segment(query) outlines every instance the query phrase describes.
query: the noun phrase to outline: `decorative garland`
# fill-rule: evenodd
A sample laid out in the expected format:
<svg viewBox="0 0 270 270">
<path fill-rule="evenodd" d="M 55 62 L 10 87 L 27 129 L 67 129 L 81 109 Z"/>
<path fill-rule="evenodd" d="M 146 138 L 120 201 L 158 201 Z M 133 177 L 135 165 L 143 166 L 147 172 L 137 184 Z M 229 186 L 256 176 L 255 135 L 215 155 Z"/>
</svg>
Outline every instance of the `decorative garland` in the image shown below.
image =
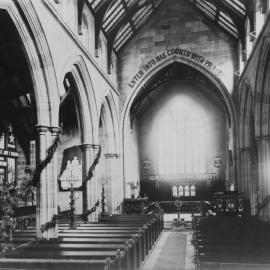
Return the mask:
<svg viewBox="0 0 270 270">
<path fill-rule="evenodd" d="M 105 214 L 105 191 L 104 186 L 102 183 L 102 187 L 101 200 L 101 205 L 102 209 L 101 213 L 104 214 Z"/>
<path fill-rule="evenodd" d="M 98 206 L 99 206 L 100 202 L 99 201 L 99 199 L 91 209 L 84 212 L 81 216 L 81 218 L 85 221 L 87 221 L 87 217 L 91 214 L 96 211 Z"/>
<path fill-rule="evenodd" d="M 58 220 L 58 215 L 54 215 L 51 221 L 46 223 L 43 225 L 41 225 L 40 229 L 42 233 L 43 233 L 48 230 L 52 228 L 55 228 L 56 225 Z"/>
<path fill-rule="evenodd" d="M 44 168 L 50 163 L 53 158 L 54 154 L 56 151 L 58 147 L 61 142 L 61 139 L 63 132 L 61 124 L 58 132 L 57 135 L 57 136 L 54 142 L 49 148 L 47 152 L 47 157 L 39 164 L 34 173 L 32 181 L 31 180 L 30 185 L 36 187 L 37 185 L 40 180 L 40 176 Z"/>
<path fill-rule="evenodd" d="M 96 166 L 99 162 L 99 161 L 101 154 L 101 147 L 99 144 L 98 148 L 99 146 L 99 149 L 94 161 L 93 162 L 93 163 L 89 169 L 88 174 L 88 175 L 85 182 L 87 182 L 89 179 L 90 181 L 93 176 L 93 172 Z"/>
<path fill-rule="evenodd" d="M 69 226 L 70 224 L 70 229 L 76 229 L 77 225 L 76 224 L 75 207 L 75 205 L 74 190 L 73 186 L 71 186 L 71 190 L 70 201 L 70 221 Z"/>
</svg>

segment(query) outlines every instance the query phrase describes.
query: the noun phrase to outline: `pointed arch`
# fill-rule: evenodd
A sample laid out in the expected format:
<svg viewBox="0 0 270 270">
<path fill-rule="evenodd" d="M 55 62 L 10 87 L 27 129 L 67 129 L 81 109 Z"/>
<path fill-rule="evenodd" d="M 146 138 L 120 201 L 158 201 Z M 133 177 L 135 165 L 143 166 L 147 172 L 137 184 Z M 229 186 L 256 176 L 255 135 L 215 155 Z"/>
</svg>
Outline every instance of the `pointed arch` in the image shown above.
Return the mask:
<svg viewBox="0 0 270 270">
<path fill-rule="evenodd" d="M 37 111 L 37 126 L 58 126 L 58 108 L 59 101 L 56 90 L 58 87 L 53 62 L 45 35 L 37 15 L 32 5 L 31 1 L 18 1 L 17 5 L 14 2 L 6 0 L 0 2 L 0 9 L 7 12 L 15 25 L 22 42 L 26 58 L 28 62 L 33 84 Z M 23 12 L 24 17 L 20 16 Z"/>
<path fill-rule="evenodd" d="M 96 100 L 94 92 L 91 78 L 86 65 L 82 57 L 77 55 L 75 58 L 71 58 L 65 66 L 65 68 L 62 73 L 61 80 L 63 81 L 66 74 L 70 72 L 71 73 L 76 85 L 77 91 L 76 95 L 78 104 L 77 103 L 77 107 L 79 111 L 81 128 L 81 138 L 82 144 L 96 144 L 98 140 L 98 117 Z"/>
<path fill-rule="evenodd" d="M 253 93 L 251 89 L 251 84 L 246 79 L 243 83 L 241 90 L 240 96 L 240 100 L 239 131 L 239 147 L 242 148 L 249 147 L 251 143 L 250 133 L 251 125 L 253 125 L 256 123 L 251 123 L 252 116 L 250 116 L 254 114 L 254 106 Z"/>
<path fill-rule="evenodd" d="M 270 134 L 269 116 L 270 110 L 270 92 L 269 94 L 270 81 L 270 35 L 264 37 L 261 47 L 258 63 L 261 63 L 258 67 L 256 75 L 255 88 L 255 94 L 254 103 L 255 109 L 256 137 L 264 136 Z"/>
<path fill-rule="evenodd" d="M 223 98 L 226 109 L 228 113 L 228 119 L 229 125 L 232 131 L 231 133 L 232 135 L 233 143 L 232 147 L 233 151 L 233 180 L 236 181 L 237 177 L 237 157 L 236 153 L 237 139 L 237 131 L 238 133 L 237 122 L 236 111 L 230 94 L 228 90 L 221 80 L 218 77 L 202 66 L 182 56 L 178 55 L 174 55 L 173 57 L 166 60 L 157 65 L 147 74 L 143 78 L 136 86 L 132 92 L 128 96 L 122 110 L 120 123 L 121 141 L 121 152 L 123 156 L 125 152 L 124 138 L 125 134 L 125 129 L 127 126 L 127 121 L 129 121 L 129 112 L 133 102 L 138 94 L 151 79 L 160 71 L 170 65 L 176 62 L 185 64 L 193 68 L 201 73 L 207 77 L 215 86 L 217 90 Z M 123 166 L 122 170 L 124 171 L 125 163 L 125 158 L 123 158 Z"/>
<path fill-rule="evenodd" d="M 111 92 L 110 93 L 106 95 L 104 99 L 100 108 L 100 111 L 99 116 L 103 118 L 108 138 L 108 150 L 107 148 L 108 153 L 119 153 L 119 131 L 118 126 L 119 128 L 119 123 L 117 109 L 115 101 Z"/>
</svg>

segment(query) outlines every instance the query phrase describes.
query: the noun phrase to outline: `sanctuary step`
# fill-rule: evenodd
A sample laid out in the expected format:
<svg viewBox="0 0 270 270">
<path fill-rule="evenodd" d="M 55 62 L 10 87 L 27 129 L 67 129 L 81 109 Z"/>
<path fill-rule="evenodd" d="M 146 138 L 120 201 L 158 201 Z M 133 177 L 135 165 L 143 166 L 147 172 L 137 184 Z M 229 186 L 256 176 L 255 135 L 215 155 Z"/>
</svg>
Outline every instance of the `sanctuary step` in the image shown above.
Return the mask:
<svg viewBox="0 0 270 270">
<path fill-rule="evenodd" d="M 162 218 L 158 215 L 152 215 L 113 215 L 100 218 L 99 223 L 88 223 L 78 220 L 76 229 L 69 229 L 69 219 L 64 219 L 60 220 L 58 226 L 58 239 L 50 240 L 43 240 L 39 241 L 35 240 L 35 228 L 31 228 L 15 231 L 16 239 L 28 239 L 33 242 L 20 247 L 11 252 L 0 255 L 0 269 L 63 269 L 67 270 L 72 269 L 105 270 L 137 270 L 153 246 L 163 229 Z"/>
<path fill-rule="evenodd" d="M 197 259 L 198 269 L 207 270 L 213 269 L 217 270 L 238 269 L 270 269 L 270 225 L 262 222 L 255 218 L 245 218 L 222 216 L 211 216 L 209 217 L 197 217 L 193 219 L 193 228 L 194 232 L 193 237 L 193 241 Z"/>
</svg>

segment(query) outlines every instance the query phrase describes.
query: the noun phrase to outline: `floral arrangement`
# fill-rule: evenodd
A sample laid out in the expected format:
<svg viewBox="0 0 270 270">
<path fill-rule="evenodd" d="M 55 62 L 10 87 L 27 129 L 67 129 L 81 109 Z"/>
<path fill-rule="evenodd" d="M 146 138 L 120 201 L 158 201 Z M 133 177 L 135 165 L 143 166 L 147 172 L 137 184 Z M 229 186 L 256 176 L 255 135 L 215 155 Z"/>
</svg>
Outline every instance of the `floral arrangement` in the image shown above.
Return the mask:
<svg viewBox="0 0 270 270">
<path fill-rule="evenodd" d="M 135 186 L 135 183 L 130 181 L 130 182 L 127 183 L 130 185 L 131 193 L 131 198 L 133 198 L 134 200 L 135 196 L 135 192 L 138 187 L 139 187 L 139 183 L 137 182 Z"/>
<path fill-rule="evenodd" d="M 2 186 L 1 184 L 0 193 L 0 203 L 1 217 L 0 230 L 2 233 L 4 239 L 4 243 L 1 244 L 0 249 L 0 253 L 4 253 L 10 250 L 13 250 L 13 245 L 10 243 L 12 239 L 12 232 L 15 228 L 16 224 L 16 220 L 17 219 L 13 218 L 14 210 L 13 210 L 16 205 L 16 188 L 14 188 L 14 184 L 12 183 L 6 183 L 4 180 Z"/>
</svg>

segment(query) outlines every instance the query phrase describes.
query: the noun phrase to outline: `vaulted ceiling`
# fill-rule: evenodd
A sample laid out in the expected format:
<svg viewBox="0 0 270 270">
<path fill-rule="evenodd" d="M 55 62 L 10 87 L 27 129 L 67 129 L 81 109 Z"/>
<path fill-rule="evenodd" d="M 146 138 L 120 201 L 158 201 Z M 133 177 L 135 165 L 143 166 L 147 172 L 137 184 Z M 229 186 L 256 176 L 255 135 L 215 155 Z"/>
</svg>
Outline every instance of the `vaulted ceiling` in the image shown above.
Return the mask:
<svg viewBox="0 0 270 270">
<path fill-rule="evenodd" d="M 118 52 L 129 39 L 136 34 L 136 33 L 158 9 L 164 8 L 166 6 L 167 0 L 79 0 L 79 23 L 81 25 L 83 4 L 86 4 L 94 14 L 96 19 L 95 27 L 96 37 L 96 50 L 98 47 L 98 39 L 100 31 L 103 31 L 108 40 L 108 47 L 109 57 L 112 50 Z M 232 37 L 232 38 L 241 40 L 244 50 L 244 31 L 246 16 L 250 17 L 251 32 L 253 29 L 253 20 L 251 15 L 253 9 L 252 0 L 188 0 L 193 7 L 201 12 L 205 17 Z"/>
</svg>

